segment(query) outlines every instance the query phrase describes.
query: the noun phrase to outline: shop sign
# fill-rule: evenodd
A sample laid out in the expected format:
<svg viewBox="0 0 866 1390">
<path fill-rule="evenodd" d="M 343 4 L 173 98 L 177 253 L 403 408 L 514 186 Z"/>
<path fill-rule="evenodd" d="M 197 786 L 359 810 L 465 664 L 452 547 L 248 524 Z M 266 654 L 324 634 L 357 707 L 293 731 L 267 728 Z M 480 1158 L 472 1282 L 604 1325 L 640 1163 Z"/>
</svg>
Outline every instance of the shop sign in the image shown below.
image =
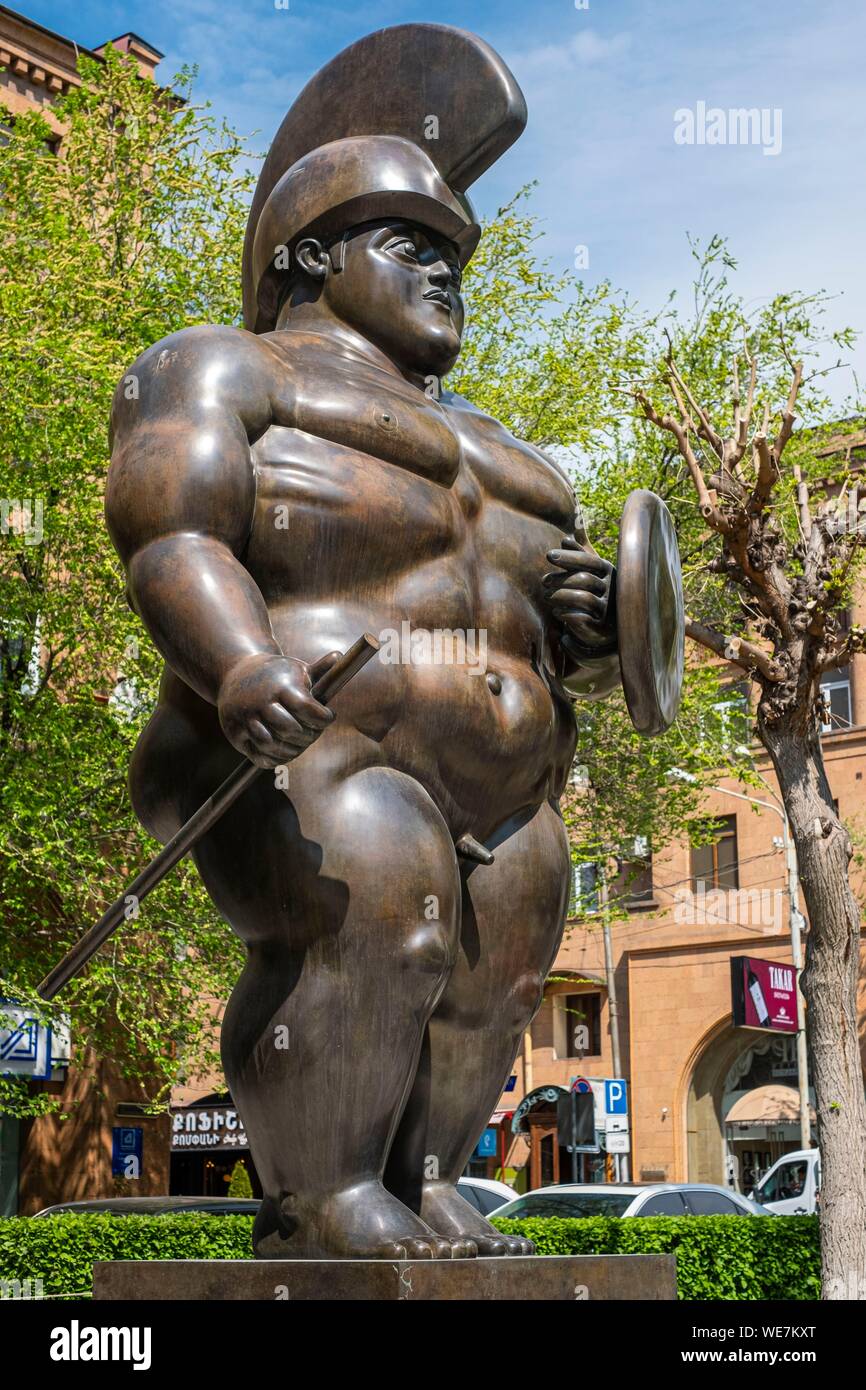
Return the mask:
<svg viewBox="0 0 866 1390">
<path fill-rule="evenodd" d="M 797 1029 L 796 972 L 792 965 L 745 956 L 731 957 L 732 1011 L 734 1026 L 766 1031 L 795 1033 Z"/>
<path fill-rule="evenodd" d="M 230 1107 L 189 1107 L 173 1112 L 171 1147 L 173 1151 L 188 1150 L 230 1150 L 249 1147 L 247 1136 L 237 1111 Z"/>
</svg>

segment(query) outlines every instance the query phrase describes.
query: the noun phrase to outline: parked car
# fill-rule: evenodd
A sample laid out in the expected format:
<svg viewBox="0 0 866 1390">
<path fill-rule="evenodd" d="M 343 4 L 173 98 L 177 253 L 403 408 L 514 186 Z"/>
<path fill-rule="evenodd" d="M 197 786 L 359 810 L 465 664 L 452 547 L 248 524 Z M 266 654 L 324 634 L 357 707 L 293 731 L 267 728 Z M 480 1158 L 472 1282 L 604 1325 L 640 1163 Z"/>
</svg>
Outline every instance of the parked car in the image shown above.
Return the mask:
<svg viewBox="0 0 866 1390">
<path fill-rule="evenodd" d="M 259 1198 L 243 1198 L 190 1196 L 156 1196 L 152 1197 L 116 1197 L 60 1203 L 41 1210 L 35 1215 L 42 1217 L 71 1212 L 86 1214 L 107 1213 L 114 1215 L 151 1215 L 158 1216 L 195 1213 L 209 1215 L 255 1215 L 260 1205 Z M 458 1191 L 474 1208 L 486 1216 L 514 1198 L 514 1191 L 504 1183 L 488 1179 L 461 1177 L 458 1182 Z"/>
<path fill-rule="evenodd" d="M 458 1191 L 462 1197 L 479 1210 L 482 1215 L 486 1217 L 514 1199 L 514 1190 L 502 1181 L 464 1176 L 459 1179 L 457 1185 Z"/>
<path fill-rule="evenodd" d="M 613 1217 L 709 1215 L 767 1216 L 767 1211 L 749 1198 L 724 1187 L 707 1184 L 672 1184 L 632 1185 L 600 1184 L 565 1184 L 537 1189 L 523 1195 L 497 1210 L 496 1216 L 511 1219 L 546 1217 L 574 1217 L 609 1216 Z"/>
<path fill-rule="evenodd" d="M 781 1157 L 769 1168 L 750 1193 L 751 1198 L 765 1210 L 774 1214 L 797 1215 L 814 1213 L 817 1209 L 821 1180 L 821 1163 L 818 1148 L 791 1152 Z"/>
<path fill-rule="evenodd" d="M 259 1199 L 244 1198 L 188 1196 L 156 1196 L 152 1197 L 116 1197 L 66 1202 L 45 1208 L 35 1214 L 38 1218 L 69 1213 L 91 1214 L 108 1213 L 114 1215 L 145 1215 L 158 1216 L 184 1214 L 227 1215 L 255 1215 L 260 1205 Z"/>
</svg>

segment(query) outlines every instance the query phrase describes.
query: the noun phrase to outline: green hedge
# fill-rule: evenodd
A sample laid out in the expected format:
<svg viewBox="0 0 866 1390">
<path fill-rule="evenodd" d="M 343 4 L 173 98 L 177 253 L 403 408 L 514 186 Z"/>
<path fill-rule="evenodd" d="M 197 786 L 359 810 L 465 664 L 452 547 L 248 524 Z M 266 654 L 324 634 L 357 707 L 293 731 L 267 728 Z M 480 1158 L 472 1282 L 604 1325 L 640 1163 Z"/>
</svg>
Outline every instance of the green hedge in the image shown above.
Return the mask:
<svg viewBox="0 0 866 1390">
<path fill-rule="evenodd" d="M 679 1298 L 689 1300 L 809 1300 L 819 1298 L 820 1289 L 817 1217 L 763 1218 L 701 1217 L 546 1219 L 495 1222 L 502 1230 L 531 1237 L 540 1254 L 671 1253 L 676 1254 Z M 186 1215 L 159 1217 L 66 1214 L 50 1218 L 0 1218 L 0 1280 L 41 1280 L 44 1295 L 89 1293 L 94 1260 L 251 1258 L 251 1217 Z"/>
<path fill-rule="evenodd" d="M 733 1217 L 729 1216 L 569 1219 L 553 1218 L 497 1221 L 494 1215 L 491 1219 L 502 1231 L 531 1238 L 539 1254 L 672 1253 L 676 1255 L 678 1298 L 685 1300 L 812 1300 L 820 1298 L 820 1266 L 818 1220 L 815 1216 L 766 1217 Z"/>
<path fill-rule="evenodd" d="M 88 1293 L 92 1285 L 92 1266 L 95 1261 L 119 1259 L 227 1259 L 252 1258 L 252 1216 L 231 1215 L 213 1216 L 190 1214 L 170 1216 L 87 1214 L 71 1213 L 42 1218 L 0 1218 L 0 1280 L 43 1279 L 42 1295 Z"/>
</svg>

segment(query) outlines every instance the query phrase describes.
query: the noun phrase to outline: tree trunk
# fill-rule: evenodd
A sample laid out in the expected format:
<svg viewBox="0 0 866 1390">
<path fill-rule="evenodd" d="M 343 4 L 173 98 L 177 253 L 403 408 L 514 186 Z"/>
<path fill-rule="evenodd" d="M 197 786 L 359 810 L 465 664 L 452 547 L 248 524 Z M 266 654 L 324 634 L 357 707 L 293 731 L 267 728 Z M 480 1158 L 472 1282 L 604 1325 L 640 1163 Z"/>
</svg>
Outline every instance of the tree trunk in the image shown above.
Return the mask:
<svg viewBox="0 0 866 1390">
<path fill-rule="evenodd" d="M 802 982 L 806 1004 L 811 1079 L 814 1084 L 821 1160 L 820 1227 L 823 1299 L 866 1299 L 866 1103 L 858 1034 L 857 995 L 860 966 L 860 912 L 847 874 L 852 853 L 851 841 L 835 810 L 824 767 L 817 730 L 806 735 L 785 726 L 785 719 L 771 726 L 759 719 L 759 734 L 773 762 L 797 851 L 799 874 L 810 924 L 806 939 L 806 964 Z"/>
</svg>

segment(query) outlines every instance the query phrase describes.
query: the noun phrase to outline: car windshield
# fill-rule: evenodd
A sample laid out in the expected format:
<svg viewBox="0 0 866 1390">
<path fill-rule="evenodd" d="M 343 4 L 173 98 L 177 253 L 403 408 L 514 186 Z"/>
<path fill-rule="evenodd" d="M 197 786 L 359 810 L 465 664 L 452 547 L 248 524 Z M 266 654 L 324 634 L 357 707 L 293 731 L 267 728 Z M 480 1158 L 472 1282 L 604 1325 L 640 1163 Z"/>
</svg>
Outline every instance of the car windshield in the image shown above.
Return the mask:
<svg viewBox="0 0 866 1390">
<path fill-rule="evenodd" d="M 807 1167 L 804 1161 L 798 1160 L 782 1164 L 759 1185 L 755 1192 L 755 1199 L 762 1203 L 802 1197 L 806 1185 Z"/>
<path fill-rule="evenodd" d="M 635 1193 L 607 1192 L 601 1189 L 596 1192 L 529 1193 L 497 1212 L 493 1216 L 506 1216 L 510 1219 L 519 1219 L 531 1217 L 569 1217 L 578 1218 L 604 1215 L 617 1217 L 623 1214 L 634 1199 Z"/>
</svg>

